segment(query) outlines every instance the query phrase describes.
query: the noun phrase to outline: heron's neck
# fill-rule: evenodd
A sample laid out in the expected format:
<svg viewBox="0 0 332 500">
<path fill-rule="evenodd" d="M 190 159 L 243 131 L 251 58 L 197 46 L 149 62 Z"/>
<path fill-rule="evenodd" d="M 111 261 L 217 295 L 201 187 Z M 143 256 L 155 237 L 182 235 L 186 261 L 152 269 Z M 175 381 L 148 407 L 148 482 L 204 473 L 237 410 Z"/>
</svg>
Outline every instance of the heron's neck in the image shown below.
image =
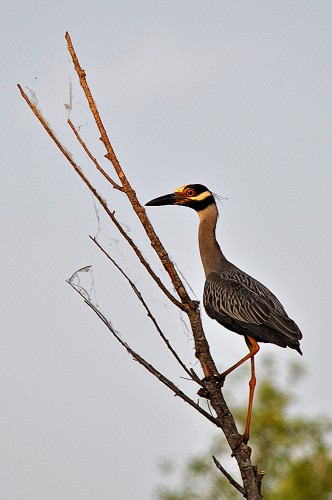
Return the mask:
<svg viewBox="0 0 332 500">
<path fill-rule="evenodd" d="M 200 254 L 206 277 L 210 272 L 219 272 L 227 265 L 227 261 L 222 252 L 215 236 L 215 232 L 218 216 L 218 211 L 214 202 L 206 208 L 198 212 L 200 220 L 198 235 Z"/>
</svg>

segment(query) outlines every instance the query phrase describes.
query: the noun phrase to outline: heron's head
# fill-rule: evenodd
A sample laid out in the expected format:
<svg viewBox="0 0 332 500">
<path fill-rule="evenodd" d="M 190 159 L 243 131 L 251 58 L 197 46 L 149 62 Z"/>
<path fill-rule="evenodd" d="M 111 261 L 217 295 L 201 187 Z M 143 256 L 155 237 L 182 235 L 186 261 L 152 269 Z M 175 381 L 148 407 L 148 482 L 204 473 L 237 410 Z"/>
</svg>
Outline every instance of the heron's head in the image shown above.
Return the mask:
<svg viewBox="0 0 332 500">
<path fill-rule="evenodd" d="M 203 210 L 213 203 L 215 203 L 214 195 L 204 185 L 198 184 L 187 184 L 180 187 L 173 193 L 161 196 L 150 201 L 145 204 L 147 206 L 176 205 L 180 205 L 189 207 L 197 211 Z"/>
</svg>

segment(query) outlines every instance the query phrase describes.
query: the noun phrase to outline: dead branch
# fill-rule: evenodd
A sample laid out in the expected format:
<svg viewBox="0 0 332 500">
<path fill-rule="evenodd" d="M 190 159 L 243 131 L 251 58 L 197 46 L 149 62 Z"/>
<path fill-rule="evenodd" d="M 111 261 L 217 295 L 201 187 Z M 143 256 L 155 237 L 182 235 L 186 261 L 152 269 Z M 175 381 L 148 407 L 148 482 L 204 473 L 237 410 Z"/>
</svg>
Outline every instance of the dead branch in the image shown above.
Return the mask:
<svg viewBox="0 0 332 500">
<path fill-rule="evenodd" d="M 194 408 L 212 423 L 218 426 L 218 420 L 207 412 L 190 398 L 171 381 L 160 372 L 151 364 L 149 363 L 141 356 L 132 349 L 126 341 L 125 343 L 112 325 L 102 313 L 82 292 L 79 287 L 76 287 L 69 278 L 67 282 L 83 299 L 86 305 L 88 305 L 101 320 L 119 343 L 126 349 L 128 353 L 155 377 L 172 391 L 177 396 Z"/>
<path fill-rule="evenodd" d="M 167 253 L 147 216 L 144 208 L 140 203 L 125 174 L 120 164 L 114 151 L 105 128 L 88 84 L 87 82 L 85 70 L 81 68 L 79 61 L 68 32 L 64 35 L 67 42 L 68 50 L 70 54 L 81 85 L 87 100 L 92 114 L 101 136 L 100 139 L 103 143 L 107 152 L 105 156 L 110 160 L 119 179 L 122 185 L 123 192 L 127 195 L 134 210 L 142 224 L 151 243 L 163 265 L 170 277 L 173 284 L 183 303 L 191 305 L 191 301 L 177 273 L 173 263 L 169 258 Z"/>
<path fill-rule="evenodd" d="M 199 310 L 196 301 L 191 300 L 173 264 L 147 216 L 145 209 L 140 203 L 123 170 L 116 156 L 110 141 L 88 84 L 86 77 L 86 72 L 82 69 L 68 32 L 66 32 L 65 36 L 68 48 L 70 54 L 81 85 L 96 123 L 98 130 L 101 135 L 100 139 L 103 143 L 107 152 L 106 157 L 110 160 L 121 183 L 124 192 L 127 196 L 133 209 L 138 217 L 154 249 L 170 278 L 174 287 L 180 298 L 191 325 L 195 342 L 196 356 L 200 361 L 205 377 L 213 377 L 218 375 L 218 371 L 209 351 L 209 346 L 206 340 L 203 329 Z"/>
<path fill-rule="evenodd" d="M 107 173 L 100 165 L 94 156 L 93 156 L 83 140 L 80 135 L 78 131 L 74 126 L 71 120 L 69 119 L 68 118 L 67 122 L 74 133 L 78 141 L 90 159 L 95 165 L 97 169 L 113 187 L 114 188 L 120 191 L 123 191 L 123 188 L 112 179 Z"/>
</svg>

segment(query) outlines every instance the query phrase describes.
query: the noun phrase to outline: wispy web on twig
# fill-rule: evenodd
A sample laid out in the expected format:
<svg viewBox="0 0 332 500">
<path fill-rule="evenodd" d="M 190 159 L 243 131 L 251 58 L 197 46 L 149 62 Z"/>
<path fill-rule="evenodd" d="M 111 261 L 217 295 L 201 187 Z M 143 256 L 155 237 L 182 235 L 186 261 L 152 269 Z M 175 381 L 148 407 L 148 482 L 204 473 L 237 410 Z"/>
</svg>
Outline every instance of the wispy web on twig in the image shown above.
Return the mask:
<svg viewBox="0 0 332 500">
<path fill-rule="evenodd" d="M 65 105 L 64 106 L 67 111 L 67 119 L 71 118 L 70 117 L 71 112 L 73 108 L 73 90 L 71 78 L 70 74 L 69 72 L 68 79 L 69 79 L 68 83 L 69 91 L 68 102 L 63 104 Z"/>
<path fill-rule="evenodd" d="M 96 296 L 95 283 L 91 264 L 87 266 L 83 267 L 73 273 L 71 277 L 67 281 L 82 297 L 93 304 L 98 307 Z"/>
</svg>

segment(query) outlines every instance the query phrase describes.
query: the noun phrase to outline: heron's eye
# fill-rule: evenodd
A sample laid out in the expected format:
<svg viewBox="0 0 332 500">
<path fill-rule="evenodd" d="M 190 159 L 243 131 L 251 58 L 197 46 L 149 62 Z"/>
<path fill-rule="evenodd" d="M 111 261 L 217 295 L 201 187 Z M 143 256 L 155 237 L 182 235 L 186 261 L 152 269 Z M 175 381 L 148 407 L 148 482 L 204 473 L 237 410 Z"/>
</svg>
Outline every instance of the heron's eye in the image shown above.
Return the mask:
<svg viewBox="0 0 332 500">
<path fill-rule="evenodd" d="M 193 189 L 187 189 L 185 195 L 186 193 L 186 196 L 190 197 L 194 196 L 195 192 Z"/>
</svg>

